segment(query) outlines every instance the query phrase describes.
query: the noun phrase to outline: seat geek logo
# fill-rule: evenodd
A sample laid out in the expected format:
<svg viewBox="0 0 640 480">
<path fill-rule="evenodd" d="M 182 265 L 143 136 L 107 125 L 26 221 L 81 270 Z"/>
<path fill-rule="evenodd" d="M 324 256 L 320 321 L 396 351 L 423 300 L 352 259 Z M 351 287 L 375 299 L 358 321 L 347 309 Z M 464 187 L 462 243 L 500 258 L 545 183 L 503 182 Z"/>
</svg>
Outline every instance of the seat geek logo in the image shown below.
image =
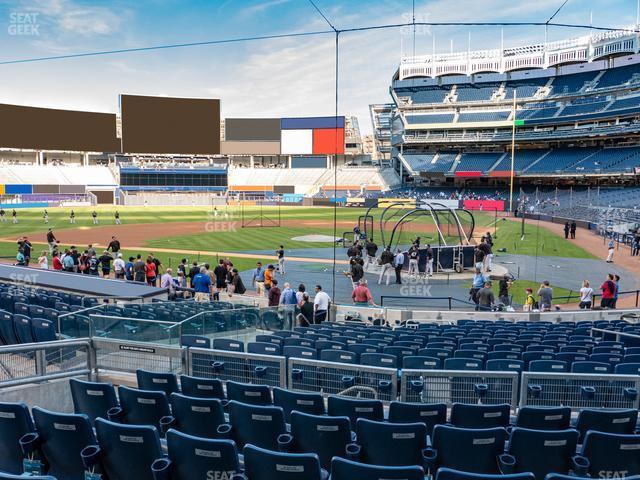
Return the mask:
<svg viewBox="0 0 640 480">
<path fill-rule="evenodd" d="M 39 29 L 40 25 L 38 21 L 39 13 L 11 12 L 9 18 L 8 34 L 15 36 L 39 36 Z"/>
</svg>

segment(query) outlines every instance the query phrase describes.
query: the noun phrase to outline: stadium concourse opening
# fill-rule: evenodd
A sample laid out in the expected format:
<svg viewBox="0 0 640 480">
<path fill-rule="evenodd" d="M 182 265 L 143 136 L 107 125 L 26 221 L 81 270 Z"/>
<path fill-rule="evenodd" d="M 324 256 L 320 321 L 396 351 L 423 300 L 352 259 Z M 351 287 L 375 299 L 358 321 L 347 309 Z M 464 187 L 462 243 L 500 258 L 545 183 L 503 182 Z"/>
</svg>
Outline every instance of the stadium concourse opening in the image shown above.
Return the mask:
<svg viewBox="0 0 640 480">
<path fill-rule="evenodd" d="M 0 59 L 5 88 L 0 108 L 0 202 L 0 479 L 69 480 L 345 480 L 364 479 L 499 480 L 638 479 L 640 475 L 640 181 L 640 15 L 618 1 L 591 2 L 598 24 L 568 24 L 564 19 L 585 16 L 583 3 L 563 1 L 531 5 L 461 0 L 445 12 L 439 2 L 336 2 L 332 0 L 229 2 L 129 3 L 126 9 L 89 0 L 46 8 L 38 2 L 7 13 L 10 58 Z M 176 43 L 153 45 L 158 31 L 167 32 Z M 194 42 L 180 34 L 206 39 L 214 19 L 218 38 Z M 630 18 L 635 13 L 634 26 L 607 26 Z M 458 52 L 455 40 L 468 40 Z"/>
</svg>

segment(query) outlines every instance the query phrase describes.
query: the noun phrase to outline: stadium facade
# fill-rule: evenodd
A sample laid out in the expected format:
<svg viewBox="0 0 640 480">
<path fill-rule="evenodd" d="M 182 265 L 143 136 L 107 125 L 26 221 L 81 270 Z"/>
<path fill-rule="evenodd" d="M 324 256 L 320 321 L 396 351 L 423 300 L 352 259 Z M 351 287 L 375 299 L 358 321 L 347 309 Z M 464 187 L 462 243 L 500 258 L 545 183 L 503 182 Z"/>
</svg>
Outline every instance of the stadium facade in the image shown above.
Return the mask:
<svg viewBox="0 0 640 480">
<path fill-rule="evenodd" d="M 405 182 L 455 186 L 504 186 L 511 181 L 512 141 L 515 145 L 513 159 L 516 182 L 520 185 L 609 185 L 637 183 L 640 164 L 640 149 L 638 141 L 640 108 L 640 42 L 635 28 L 601 32 L 564 41 L 513 48 L 403 57 L 393 76 L 390 90 L 391 104 L 371 106 L 376 144 L 382 149 L 388 149 L 396 170 Z"/>
</svg>

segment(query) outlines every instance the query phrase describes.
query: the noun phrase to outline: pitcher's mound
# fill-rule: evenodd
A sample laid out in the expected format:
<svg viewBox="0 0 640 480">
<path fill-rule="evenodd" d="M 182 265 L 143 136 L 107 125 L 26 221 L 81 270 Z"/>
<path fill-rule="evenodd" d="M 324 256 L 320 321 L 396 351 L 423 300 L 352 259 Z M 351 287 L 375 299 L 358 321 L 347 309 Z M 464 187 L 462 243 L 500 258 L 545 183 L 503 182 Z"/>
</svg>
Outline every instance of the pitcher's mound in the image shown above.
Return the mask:
<svg viewBox="0 0 640 480">
<path fill-rule="evenodd" d="M 307 235 L 295 237 L 291 239 L 295 241 L 308 242 L 328 242 L 332 243 L 342 237 L 335 237 L 328 235 L 310 234 L 312 235 Z"/>
</svg>

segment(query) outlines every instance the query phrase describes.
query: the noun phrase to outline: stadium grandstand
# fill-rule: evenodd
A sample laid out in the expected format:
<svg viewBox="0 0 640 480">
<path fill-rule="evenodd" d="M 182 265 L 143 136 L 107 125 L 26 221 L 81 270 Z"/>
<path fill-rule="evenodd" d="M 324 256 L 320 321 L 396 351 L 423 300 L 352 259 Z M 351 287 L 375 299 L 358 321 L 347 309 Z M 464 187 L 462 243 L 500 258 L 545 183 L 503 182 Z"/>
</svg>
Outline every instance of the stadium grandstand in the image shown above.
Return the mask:
<svg viewBox="0 0 640 480">
<path fill-rule="evenodd" d="M 375 130 L 380 142 L 390 135 L 395 168 L 405 181 L 445 185 L 506 186 L 511 175 L 512 139 L 516 147 L 513 156 L 516 184 L 524 188 L 540 182 L 559 186 L 573 184 L 608 186 L 620 182 L 635 184 L 640 164 L 638 141 L 638 116 L 640 112 L 640 63 L 636 34 L 630 29 L 611 32 L 602 32 L 570 40 L 505 49 L 408 57 L 403 58 L 394 76 L 390 90 L 392 99 L 391 126 L 385 131 Z M 382 109 L 373 122 L 382 123 Z"/>
</svg>

